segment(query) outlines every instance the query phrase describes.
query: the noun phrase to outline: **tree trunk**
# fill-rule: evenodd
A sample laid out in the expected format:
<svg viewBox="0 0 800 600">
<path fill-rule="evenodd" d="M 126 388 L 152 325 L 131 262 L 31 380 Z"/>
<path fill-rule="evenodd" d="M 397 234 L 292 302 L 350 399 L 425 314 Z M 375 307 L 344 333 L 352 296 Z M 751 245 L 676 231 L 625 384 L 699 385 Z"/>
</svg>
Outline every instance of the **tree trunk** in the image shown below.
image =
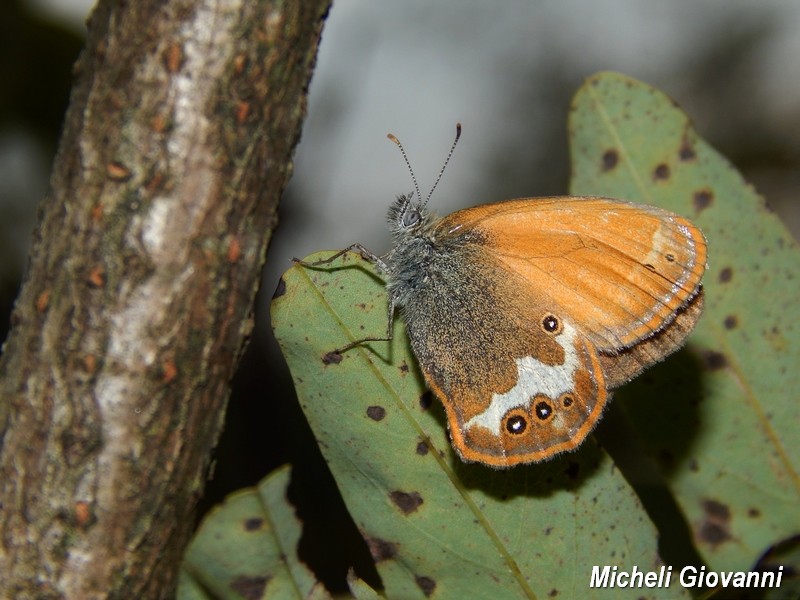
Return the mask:
<svg viewBox="0 0 800 600">
<path fill-rule="evenodd" d="M 171 598 L 184 547 L 192 531 L 194 507 L 203 490 L 210 454 L 222 427 L 230 380 L 252 326 L 251 312 L 279 199 L 291 171 L 291 155 L 300 135 L 308 86 L 329 1 L 289 2 L 262 0 L 139 0 L 132 2 L 101 1 L 90 20 L 87 46 L 75 69 L 76 79 L 48 192 L 44 200 L 28 271 L 12 316 L 12 327 L 0 361 L 0 598 Z"/>
</svg>

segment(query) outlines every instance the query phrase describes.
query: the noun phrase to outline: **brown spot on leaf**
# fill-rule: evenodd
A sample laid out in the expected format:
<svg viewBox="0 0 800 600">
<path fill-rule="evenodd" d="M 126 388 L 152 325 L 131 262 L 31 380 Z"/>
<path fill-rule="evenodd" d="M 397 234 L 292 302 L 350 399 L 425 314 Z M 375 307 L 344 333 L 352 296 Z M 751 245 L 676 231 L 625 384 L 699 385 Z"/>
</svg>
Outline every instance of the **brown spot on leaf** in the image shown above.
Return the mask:
<svg viewBox="0 0 800 600">
<path fill-rule="evenodd" d="M 244 527 L 245 531 L 254 531 L 258 530 L 263 526 L 264 522 L 264 518 L 253 517 L 255 518 L 249 518 L 244 521 Z"/>
<path fill-rule="evenodd" d="M 235 577 L 231 582 L 231 590 L 248 600 L 258 600 L 263 597 L 267 586 L 270 580 L 270 576 L 243 576 Z"/>
<path fill-rule="evenodd" d="M 682 144 L 679 150 L 679 157 L 681 161 L 690 161 L 696 159 L 696 153 L 694 148 L 692 144 L 688 139 L 684 137 Z"/>
<path fill-rule="evenodd" d="M 417 445 L 416 449 L 416 453 L 421 456 L 427 455 L 429 450 L 427 443 L 424 441 L 420 441 Z"/>
<path fill-rule="evenodd" d="M 406 515 L 410 514 L 416 511 L 423 502 L 421 495 L 417 492 L 406 492 L 395 490 L 389 494 L 390 498 L 395 505 Z"/>
<path fill-rule="evenodd" d="M 404 361 L 398 368 L 399 368 L 400 372 L 404 374 L 409 372 L 409 368 L 408 364 Z"/>
<path fill-rule="evenodd" d="M 333 351 L 325 354 L 322 359 L 323 364 L 328 365 L 333 364 L 337 364 L 341 363 L 342 359 L 342 354 L 335 351 Z"/>
<path fill-rule="evenodd" d="M 732 280 L 733 274 L 732 268 L 726 267 L 720 271 L 719 280 L 722 283 L 727 283 Z"/>
<path fill-rule="evenodd" d="M 701 540 L 713 546 L 716 546 L 730 539 L 729 529 L 731 516 L 729 507 L 713 499 L 707 499 L 702 501 L 702 506 L 706 516 L 700 526 L 698 536 Z"/>
<path fill-rule="evenodd" d="M 283 296 L 286 292 L 286 285 L 285 280 L 281 277 L 276 287 L 275 291 L 273 295 L 273 299 Z"/>
<path fill-rule="evenodd" d="M 619 159 L 619 155 L 616 149 L 611 148 L 607 150 L 603 153 L 602 158 L 601 168 L 603 172 L 609 171 L 615 168 L 618 163 Z"/>
<path fill-rule="evenodd" d="M 711 371 L 719 370 L 724 368 L 728 365 L 726 356 L 722 353 L 712 350 L 705 350 L 701 355 L 707 369 Z"/>
<path fill-rule="evenodd" d="M 415 581 L 418 586 L 426 597 L 430 597 L 433 593 L 435 589 L 436 585 L 435 580 L 429 577 L 425 576 L 415 576 Z"/>
<path fill-rule="evenodd" d="M 397 554 L 397 544 L 377 537 L 363 536 L 366 542 L 373 560 L 377 563 L 383 561 L 393 559 Z"/>
<path fill-rule="evenodd" d="M 717 523 L 709 521 L 705 521 L 701 526 L 699 534 L 699 538 L 703 541 L 713 546 L 716 546 L 730 539 L 730 535 L 726 529 Z"/>
<path fill-rule="evenodd" d="M 760 516 L 761 514 L 760 510 L 756 508 L 750 508 L 748 511 L 748 516 L 752 518 L 756 518 Z"/>
<path fill-rule="evenodd" d="M 386 410 L 381 406 L 374 405 L 376 406 L 368 406 L 366 413 L 369 418 L 375 421 L 380 421 L 384 419 L 386 414 Z"/>
<path fill-rule="evenodd" d="M 707 499 L 703 501 L 703 507 L 708 516 L 728 522 L 730 519 L 730 510 L 728 506 L 714 499 Z"/>
<path fill-rule="evenodd" d="M 552 588 L 548 594 L 548 596 L 552 598 L 558 596 L 559 593 L 557 589 L 556 588 Z"/>
<path fill-rule="evenodd" d="M 670 168 L 666 163 L 662 163 L 657 165 L 653 172 L 653 180 L 667 180 L 670 176 Z"/>
<path fill-rule="evenodd" d="M 738 319 L 736 315 L 729 315 L 725 317 L 723 324 L 725 328 L 729 330 L 735 329 L 738 325 Z"/>
<path fill-rule="evenodd" d="M 693 204 L 697 212 L 700 212 L 709 207 L 713 203 L 714 195 L 712 191 L 708 189 L 702 189 L 693 193 Z"/>
</svg>

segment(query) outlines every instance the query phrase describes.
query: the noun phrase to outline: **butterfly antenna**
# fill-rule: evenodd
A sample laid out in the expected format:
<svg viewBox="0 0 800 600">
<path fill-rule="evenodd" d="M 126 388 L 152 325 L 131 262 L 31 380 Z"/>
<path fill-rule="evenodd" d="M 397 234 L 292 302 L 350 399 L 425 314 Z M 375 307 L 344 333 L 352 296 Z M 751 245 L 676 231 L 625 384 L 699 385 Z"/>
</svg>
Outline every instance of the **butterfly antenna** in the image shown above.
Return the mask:
<svg viewBox="0 0 800 600">
<path fill-rule="evenodd" d="M 424 203 L 426 206 L 433 193 L 439 183 L 459 140 L 461 135 L 462 128 L 460 123 L 456 123 L 456 135 L 449 152 L 443 165 Z"/>
<path fill-rule="evenodd" d="M 421 202 L 421 195 L 417 180 L 414 173 L 409 160 L 403 146 L 397 137 L 391 133 L 387 133 L 387 137 L 398 146 L 409 170 L 415 189 L 417 196 Z M 407 206 L 407 202 L 406 204 L 403 206 Z M 410 201 L 410 197 L 408 200 Z"/>
</svg>

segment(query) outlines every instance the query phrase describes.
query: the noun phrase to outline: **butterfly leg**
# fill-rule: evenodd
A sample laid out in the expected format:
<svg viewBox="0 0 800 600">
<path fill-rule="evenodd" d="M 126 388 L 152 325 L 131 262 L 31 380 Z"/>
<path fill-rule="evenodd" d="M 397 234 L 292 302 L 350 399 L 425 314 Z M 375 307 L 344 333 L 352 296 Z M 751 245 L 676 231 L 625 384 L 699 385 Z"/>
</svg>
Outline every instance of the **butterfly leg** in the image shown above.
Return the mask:
<svg viewBox="0 0 800 600">
<path fill-rule="evenodd" d="M 348 252 L 355 250 L 359 252 L 363 259 L 375 265 L 381 271 L 385 272 L 388 270 L 386 264 L 380 256 L 374 254 L 360 243 L 355 243 L 324 259 L 312 262 L 308 262 L 293 257 L 293 261 L 303 266 L 312 268 L 322 266 L 331 263 Z M 395 307 L 394 299 L 390 297 L 389 301 L 387 319 L 387 329 L 384 336 L 372 336 L 359 339 L 332 351 L 327 355 L 330 360 L 331 355 L 339 355 L 355 347 L 364 343 L 376 341 L 391 341 L 393 337 L 393 322 Z"/>
<path fill-rule="evenodd" d="M 390 297 L 389 299 L 387 315 L 387 329 L 384 336 L 374 336 L 362 338 L 352 342 L 340 348 L 334 350 L 330 354 L 340 355 L 356 346 L 369 342 L 390 341 L 393 339 L 393 325 L 395 306 L 394 300 Z"/>
<path fill-rule="evenodd" d="M 362 258 L 375 265 L 381 271 L 386 272 L 387 269 L 386 264 L 380 256 L 376 255 L 359 243 L 355 243 L 324 259 L 312 262 L 307 262 L 303 260 L 295 258 L 292 259 L 294 262 L 307 267 L 315 267 L 329 264 L 345 254 L 354 250 L 358 251 Z"/>
</svg>

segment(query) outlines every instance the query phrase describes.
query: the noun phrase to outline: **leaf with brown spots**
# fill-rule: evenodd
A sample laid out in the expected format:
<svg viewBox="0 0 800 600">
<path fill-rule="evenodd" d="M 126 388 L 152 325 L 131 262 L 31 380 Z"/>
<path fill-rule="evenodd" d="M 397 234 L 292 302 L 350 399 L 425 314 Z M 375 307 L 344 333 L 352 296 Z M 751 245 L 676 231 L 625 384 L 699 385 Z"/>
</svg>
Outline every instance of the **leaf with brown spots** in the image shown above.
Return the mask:
<svg viewBox="0 0 800 600">
<path fill-rule="evenodd" d="M 185 599 L 209 597 L 201 590 L 216 590 L 216 597 L 273 598 L 300 597 L 305 598 L 323 598 L 319 593 L 325 591 L 297 555 L 297 547 L 301 533 L 301 525 L 286 497 L 290 474 L 289 466 L 284 466 L 276 470 L 257 486 L 233 493 L 207 515 L 187 548 L 180 575 L 178 597 Z"/>
<path fill-rule="evenodd" d="M 688 119 L 666 95 L 648 86 L 612 72 L 592 77 L 574 101 L 570 129 L 572 133 L 573 193 L 611 196 L 659 206 L 689 217 L 704 230 L 709 245 L 709 270 L 705 282 L 705 313 L 685 350 L 616 394 L 665 480 L 695 534 L 695 544 L 711 570 L 748 570 L 768 547 L 800 530 L 800 367 L 800 252 L 792 236 L 730 163 L 700 138 Z M 620 166 L 608 172 L 596 167 L 611 143 L 620 152 Z M 713 492 L 713 504 L 705 497 Z"/>
</svg>

